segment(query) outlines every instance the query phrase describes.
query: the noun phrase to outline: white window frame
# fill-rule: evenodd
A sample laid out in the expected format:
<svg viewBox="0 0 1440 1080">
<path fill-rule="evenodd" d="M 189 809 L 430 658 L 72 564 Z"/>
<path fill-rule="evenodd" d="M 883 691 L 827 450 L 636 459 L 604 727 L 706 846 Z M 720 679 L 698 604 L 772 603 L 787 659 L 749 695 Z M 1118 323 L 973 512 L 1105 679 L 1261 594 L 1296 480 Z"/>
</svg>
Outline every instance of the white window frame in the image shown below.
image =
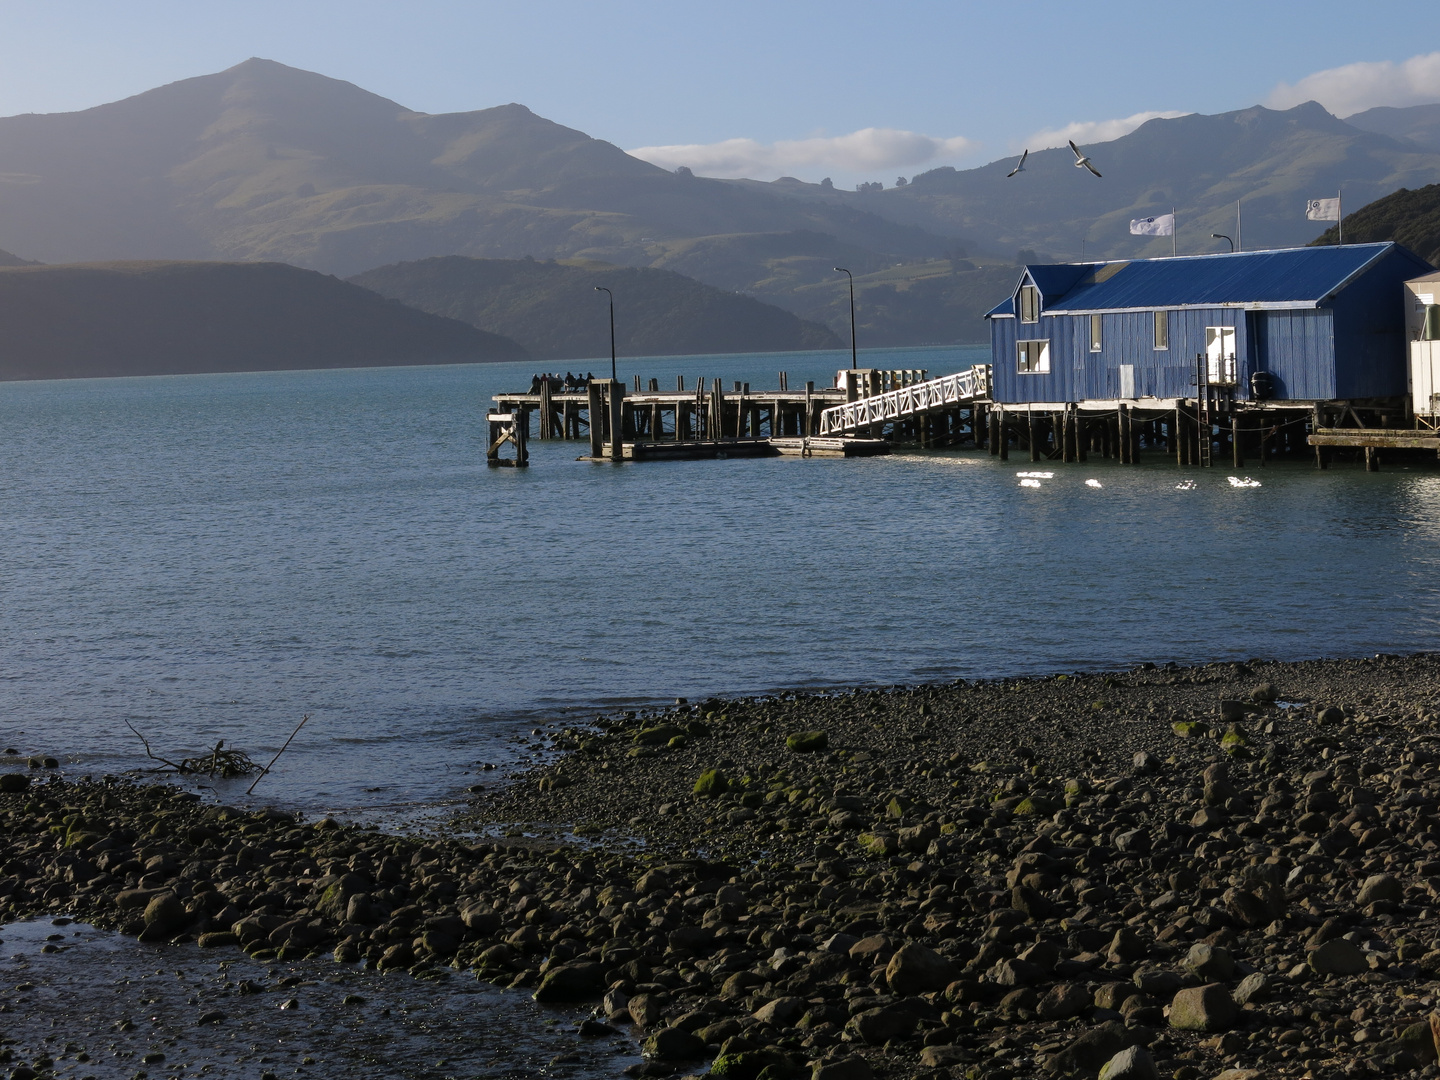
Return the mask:
<svg viewBox="0 0 1440 1080">
<path fill-rule="evenodd" d="M 1024 339 L 1017 341 L 1017 373 L 1024 375 L 1050 374 L 1050 339 Z"/>
<path fill-rule="evenodd" d="M 1153 327 L 1152 332 L 1154 336 L 1153 348 L 1157 351 L 1168 351 L 1169 345 L 1168 311 L 1154 311 L 1153 316 Z"/>
<path fill-rule="evenodd" d="M 1103 341 L 1103 325 L 1102 316 L 1098 314 L 1092 314 L 1089 318 L 1089 350 L 1093 353 L 1098 353 L 1102 351 Z"/>
<path fill-rule="evenodd" d="M 1030 284 L 1020 286 L 1017 298 L 1017 315 L 1020 322 L 1032 324 L 1039 322 L 1040 312 L 1040 296 L 1038 287 Z M 1030 301 L 1027 305 L 1027 295 Z"/>
</svg>

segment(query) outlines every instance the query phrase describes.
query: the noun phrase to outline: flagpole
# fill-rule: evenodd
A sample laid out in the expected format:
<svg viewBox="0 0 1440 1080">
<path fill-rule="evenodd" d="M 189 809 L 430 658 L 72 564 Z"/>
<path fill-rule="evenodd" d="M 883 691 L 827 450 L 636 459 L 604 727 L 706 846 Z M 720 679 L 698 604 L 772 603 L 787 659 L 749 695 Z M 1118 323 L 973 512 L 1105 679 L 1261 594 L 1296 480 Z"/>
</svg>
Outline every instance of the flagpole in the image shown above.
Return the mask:
<svg viewBox="0 0 1440 1080">
<path fill-rule="evenodd" d="M 1241 224 L 1241 207 L 1240 200 L 1237 198 L 1236 205 L 1237 220 L 1236 231 L 1236 249 L 1243 252 L 1243 244 Z"/>
<path fill-rule="evenodd" d="M 1343 204 L 1341 200 L 1341 189 L 1337 188 L 1337 224 L 1339 245 L 1343 247 Z"/>
<path fill-rule="evenodd" d="M 1175 238 L 1176 228 L 1176 220 L 1175 218 L 1176 208 L 1172 206 L 1172 257 L 1175 257 L 1176 253 L 1176 242 Z"/>
</svg>

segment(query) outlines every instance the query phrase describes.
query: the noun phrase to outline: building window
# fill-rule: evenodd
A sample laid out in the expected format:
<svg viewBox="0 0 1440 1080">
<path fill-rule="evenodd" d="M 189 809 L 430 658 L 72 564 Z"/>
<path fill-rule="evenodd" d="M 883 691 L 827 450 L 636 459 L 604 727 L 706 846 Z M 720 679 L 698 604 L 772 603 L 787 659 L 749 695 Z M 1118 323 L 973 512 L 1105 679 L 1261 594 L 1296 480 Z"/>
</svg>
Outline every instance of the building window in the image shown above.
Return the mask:
<svg viewBox="0 0 1440 1080">
<path fill-rule="evenodd" d="M 1154 316 L 1154 350 L 1168 350 L 1168 313 L 1164 311 L 1155 311 Z"/>
<path fill-rule="evenodd" d="M 1023 340 L 1017 342 L 1017 372 L 1023 374 L 1044 374 L 1050 371 L 1049 340 Z"/>
<path fill-rule="evenodd" d="M 1040 305 L 1039 300 L 1039 289 L 1032 285 L 1023 285 L 1019 291 L 1019 313 L 1020 321 L 1024 323 L 1033 323 L 1038 321 Z"/>
<path fill-rule="evenodd" d="M 1093 314 L 1089 317 L 1090 327 L 1090 352 L 1100 352 L 1102 348 L 1102 317 L 1097 314 Z"/>
</svg>

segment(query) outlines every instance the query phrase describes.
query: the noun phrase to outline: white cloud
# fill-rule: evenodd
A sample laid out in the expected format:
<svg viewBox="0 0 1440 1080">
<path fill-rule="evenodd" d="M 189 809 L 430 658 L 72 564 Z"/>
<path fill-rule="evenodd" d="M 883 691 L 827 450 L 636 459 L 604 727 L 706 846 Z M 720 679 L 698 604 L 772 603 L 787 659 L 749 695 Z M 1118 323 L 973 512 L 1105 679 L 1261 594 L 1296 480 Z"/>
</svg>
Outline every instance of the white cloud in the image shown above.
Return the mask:
<svg viewBox="0 0 1440 1080">
<path fill-rule="evenodd" d="M 1407 106 L 1440 101 L 1440 51 L 1413 57 L 1398 64 L 1390 61 L 1359 62 L 1314 73 L 1291 85 L 1280 83 L 1272 92 L 1266 102 L 1271 108 L 1286 109 L 1310 100 L 1317 101 L 1335 115 L 1343 117 L 1377 106 Z"/>
<path fill-rule="evenodd" d="M 1127 117 L 1100 121 L 1073 122 L 1061 128 L 1044 130 L 1034 133 L 1020 145 L 1021 149 L 1029 148 L 1035 150 L 1064 147 L 1071 139 L 1079 145 L 1093 144 L 1112 141 L 1128 134 L 1150 120 L 1158 118 L 1174 118 L 1189 114 L 1176 111 L 1145 111 Z"/>
<path fill-rule="evenodd" d="M 640 147 L 626 152 L 665 168 L 688 167 L 698 174 L 715 177 L 769 179 L 802 173 L 862 174 L 930 164 L 956 158 L 974 148 L 974 144 L 964 137 L 938 138 L 910 131 L 885 128 L 866 128 L 841 136 L 800 139 L 764 144 L 749 138 L 730 139 L 715 143 Z"/>
</svg>

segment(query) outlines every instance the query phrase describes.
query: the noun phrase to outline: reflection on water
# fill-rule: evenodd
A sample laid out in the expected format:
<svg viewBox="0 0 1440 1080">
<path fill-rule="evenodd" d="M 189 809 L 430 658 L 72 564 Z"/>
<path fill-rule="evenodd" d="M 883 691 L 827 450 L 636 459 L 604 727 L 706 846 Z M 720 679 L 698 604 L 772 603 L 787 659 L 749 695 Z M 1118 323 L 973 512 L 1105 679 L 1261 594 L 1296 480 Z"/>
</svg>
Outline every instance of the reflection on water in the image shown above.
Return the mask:
<svg viewBox="0 0 1440 1080">
<path fill-rule="evenodd" d="M 166 756 L 202 751 L 221 739 L 263 761 L 306 712 L 313 719 L 256 795 L 315 808 L 393 806 L 462 792 L 538 752 L 527 731 L 541 721 L 582 722 L 599 712 L 676 698 L 867 682 L 896 683 L 1174 660 L 1350 654 L 1435 647 L 1438 475 L 1428 471 L 1280 466 L 1250 472 L 1263 487 L 1233 487 L 1222 470 L 1182 472 L 1159 458 L 1135 468 L 1092 459 L 1020 488 L 1016 464 L 961 450 L 855 460 L 781 458 L 611 466 L 577 461 L 580 443 L 533 442 L 530 470 L 486 470 L 483 415 L 493 391 L 528 386 L 530 368 L 507 365 L 11 384 L 0 387 L 0 744 L 63 756 L 72 772 L 109 771 L 141 762 L 127 718 Z M 775 370 L 827 383 L 849 354 L 644 360 L 631 369 L 672 386 L 675 373 L 775 384 Z M 876 365 L 957 370 L 984 355 L 951 348 L 874 357 Z"/>
<path fill-rule="evenodd" d="M 588 1009 L 536 1005 L 525 992 L 496 989 L 465 974 L 441 970 L 422 980 L 405 973 L 379 974 L 323 961 L 261 963 L 233 949 L 206 951 L 193 946 L 147 945 L 65 919 L 36 919 L 0 926 L 0 1009 L 9 1053 L 42 1074 L 103 1080 L 166 1075 L 216 1078 L 381 1076 L 428 1080 L 462 1076 L 491 1079 L 545 1076 L 578 1080 L 615 1076 L 640 1056 L 627 1036 L 582 1041 L 574 1029 Z"/>
</svg>

